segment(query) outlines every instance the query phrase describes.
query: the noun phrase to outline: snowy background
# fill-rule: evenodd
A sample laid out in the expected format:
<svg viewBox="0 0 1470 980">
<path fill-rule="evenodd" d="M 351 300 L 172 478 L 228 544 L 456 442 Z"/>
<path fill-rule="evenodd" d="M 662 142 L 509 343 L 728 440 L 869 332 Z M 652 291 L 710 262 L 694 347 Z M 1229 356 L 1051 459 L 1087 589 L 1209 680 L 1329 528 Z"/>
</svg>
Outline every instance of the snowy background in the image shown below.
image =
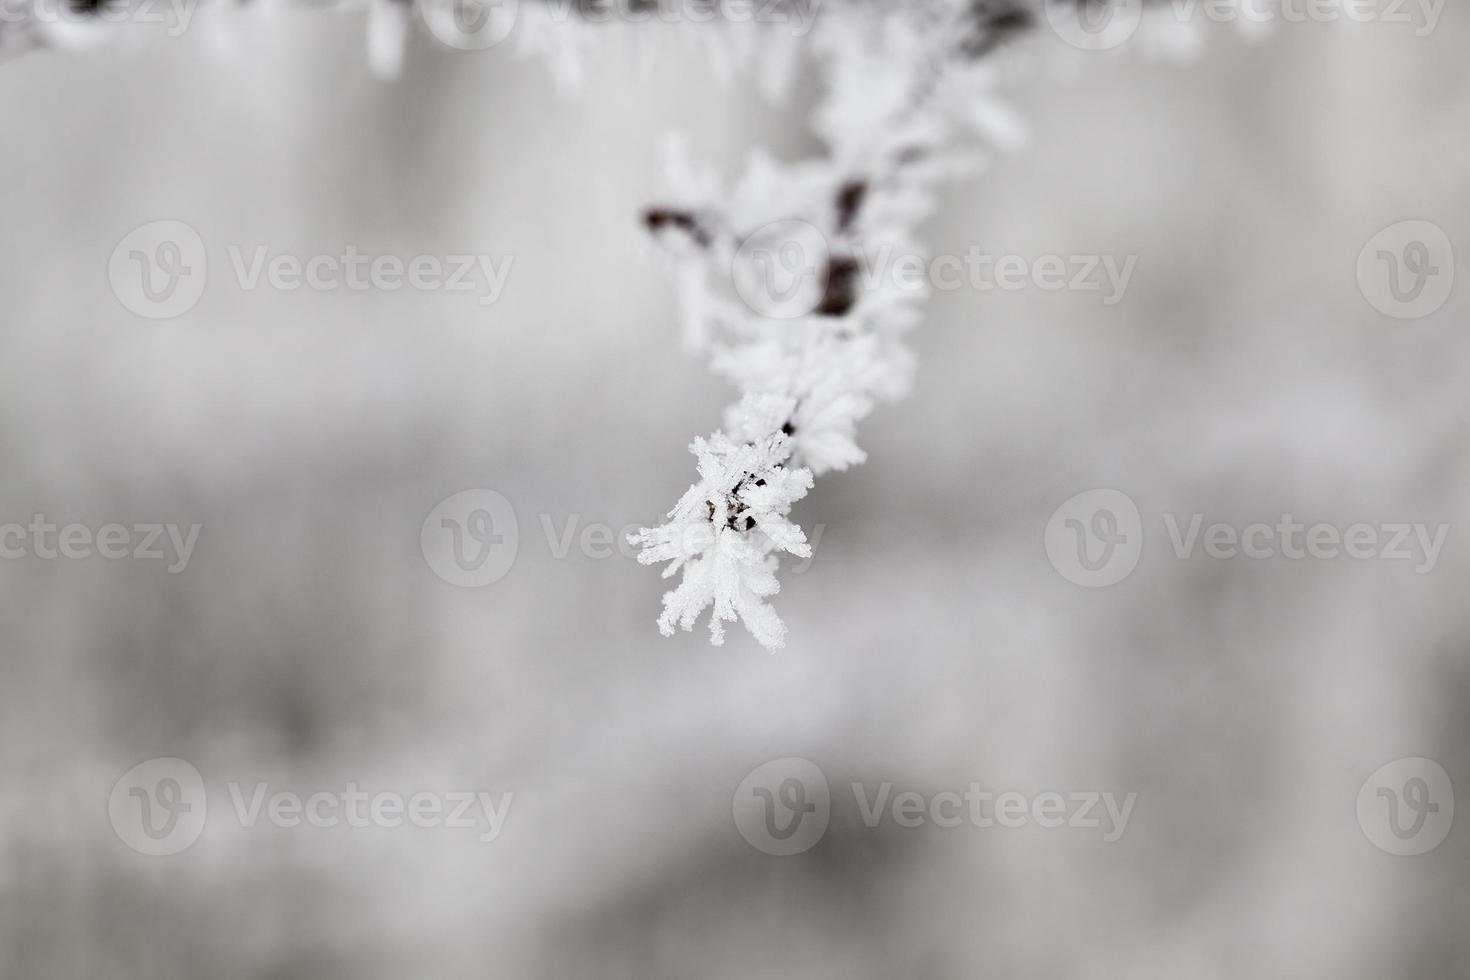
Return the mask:
<svg viewBox="0 0 1470 980">
<path fill-rule="evenodd" d="M 729 391 L 678 348 L 672 293 L 642 237 L 637 209 L 660 198 L 657 144 L 673 128 L 730 170 L 757 141 L 788 157 L 812 152 L 801 93 L 777 106 L 712 78 L 704 58 L 615 27 L 588 61 L 584 91 L 561 97 L 540 63 L 412 45 L 399 82 L 377 81 L 363 65 L 360 16 L 328 12 L 237 19 L 224 46 L 206 30 L 81 53 L 42 52 L 0 65 L 0 522 L 202 524 L 196 554 L 178 576 L 154 561 L 0 560 L 0 975 L 7 978 L 864 977 L 1450 978 L 1470 974 L 1470 834 L 1463 817 L 1433 853 L 1399 858 L 1375 847 L 1354 808 L 1363 781 L 1395 758 L 1431 757 L 1470 795 L 1469 295 L 1470 25 L 1453 5 L 1431 38 L 1387 26 L 1289 25 L 1259 44 L 1217 29 L 1193 64 L 1087 57 L 1075 77 L 1044 70 L 1016 94 L 1032 144 L 951 193 L 925 236 L 935 252 L 1138 255 L 1124 301 L 1038 290 L 938 293 L 913 341 L 921 360 L 914 397 L 878 410 L 861 433 L 869 464 L 822 480 L 794 515 L 823 529 L 814 560 L 774 601 L 792 631 L 787 649 L 770 657 L 738 630 L 724 649 L 654 629 L 663 582 L 626 556 L 556 555 L 565 528 L 653 522 L 692 478 L 688 438 L 716 427 Z M 455 829 L 239 828 L 225 783 L 281 788 L 514 792 L 502 834 L 489 844 Z M 514 255 L 504 294 L 490 307 L 463 293 L 242 290 L 229 276 L 226 243 L 275 252 Z M 1449 542 L 1429 575 L 1404 562 L 1177 559 L 1157 518 L 1164 512 L 1226 522 L 1449 523 Z M 1121 840 L 1078 829 L 864 826 L 847 784 L 1139 794 Z M 1354 281 L 1358 251 L 1383 226 L 1432 219 L 1456 241 L 1461 283 L 1442 311 L 1412 322 L 1380 316 Z M 1145 514 L 1145 551 L 1135 574 L 1108 590 L 1074 586 L 1049 565 L 1042 532 L 1059 503 L 1095 486 L 1124 489 Z M 189 222 L 209 245 L 210 283 L 197 307 L 172 321 L 134 317 L 112 295 L 108 256 L 132 228 L 165 217 Z M 172 858 L 135 854 L 108 825 L 107 795 L 130 766 L 165 755 L 197 765 L 210 791 L 210 822 L 197 844 Z M 735 829 L 731 794 L 752 768 L 787 755 L 816 761 L 833 787 L 832 827 L 810 851 L 790 858 L 759 853 Z M 483 589 L 454 588 L 425 562 L 419 528 L 440 501 L 465 488 L 497 489 L 516 507 L 520 546 L 508 575 Z"/>
</svg>

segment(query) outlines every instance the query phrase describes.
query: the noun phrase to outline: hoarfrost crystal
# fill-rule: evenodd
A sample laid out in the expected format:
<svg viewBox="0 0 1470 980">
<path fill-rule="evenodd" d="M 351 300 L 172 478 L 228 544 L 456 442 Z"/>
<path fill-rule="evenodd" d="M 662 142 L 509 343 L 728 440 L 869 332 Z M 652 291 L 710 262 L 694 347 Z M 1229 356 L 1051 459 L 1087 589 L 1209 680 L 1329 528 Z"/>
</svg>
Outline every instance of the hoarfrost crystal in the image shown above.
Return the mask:
<svg viewBox="0 0 1470 980">
<path fill-rule="evenodd" d="M 689 631 L 705 609 L 712 607 L 710 626 L 712 643 L 723 643 L 724 623 L 739 620 L 761 644 L 772 650 L 783 645 L 786 627 L 765 600 L 780 589 L 774 573 L 779 563 L 776 551 L 807 558 L 812 553 L 803 531 L 788 519 L 791 506 L 813 486 L 810 469 L 790 467 L 791 439 L 782 429 L 793 408 L 792 400 L 778 396 L 747 395 L 739 409 L 738 430 L 745 439 L 739 443 L 721 431 L 690 446 L 698 461 L 699 479 L 669 513 L 670 521 L 656 528 L 643 528 L 630 539 L 643 547 L 638 560 L 645 565 L 668 561 L 665 578 L 684 571 L 680 586 L 666 594 L 658 627 L 667 636 L 678 626 Z"/>
</svg>

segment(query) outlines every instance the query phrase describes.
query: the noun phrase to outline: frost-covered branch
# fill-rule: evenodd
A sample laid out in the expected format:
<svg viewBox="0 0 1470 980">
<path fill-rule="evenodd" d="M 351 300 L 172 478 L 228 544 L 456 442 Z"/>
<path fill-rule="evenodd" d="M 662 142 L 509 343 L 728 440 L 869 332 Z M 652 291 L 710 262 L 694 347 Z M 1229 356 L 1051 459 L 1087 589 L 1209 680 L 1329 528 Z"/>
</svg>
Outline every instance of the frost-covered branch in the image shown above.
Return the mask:
<svg viewBox="0 0 1470 980">
<path fill-rule="evenodd" d="M 882 247 L 913 254 L 915 230 L 933 209 L 937 184 L 973 170 L 984 158 L 967 131 L 1002 145 L 1014 142 L 1019 126 L 993 94 L 997 75 L 983 57 L 1032 23 L 1032 10 L 1021 3 L 956 1 L 902 6 L 869 4 L 827 12 L 812 40 L 827 88 L 813 123 L 829 148 L 826 157 L 785 166 L 756 153 L 742 178 L 728 191 L 675 147 L 670 164 L 679 205 L 650 208 L 645 223 L 674 257 L 686 341 L 712 353 L 712 367 L 741 390 L 741 400 L 727 412 L 724 429 L 693 444 L 700 477 L 661 525 L 633 536 L 644 563 L 669 562 L 664 575 L 683 574 L 680 585 L 666 594 L 659 627 L 667 636 L 711 609 L 711 639 L 722 643 L 725 622 L 739 619 L 767 649 L 783 646 L 787 628 L 765 601 L 780 588 L 775 576 L 781 552 L 806 557 L 811 546 L 787 515 L 819 475 L 865 461 L 855 429 L 877 402 L 906 394 L 913 361 L 901 337 L 916 321 L 928 288 L 908 288 L 891 279 L 865 282 L 863 255 Z"/>
<path fill-rule="evenodd" d="M 918 320 L 929 285 L 870 275 L 876 256 L 920 254 L 915 232 L 933 210 L 939 185 L 981 167 L 990 148 L 1010 149 L 1024 140 L 1024 127 L 997 93 L 1002 77 L 998 50 L 1045 19 L 1057 34 L 1079 44 L 1109 28 L 1110 3 L 1140 16 L 1140 0 L 928 0 L 905 3 L 872 1 L 828 8 L 809 41 L 826 88 L 812 123 L 828 149 L 822 158 L 786 165 L 757 152 L 732 188 L 690 162 L 681 145 L 674 145 L 669 168 L 677 202 L 648 209 L 644 222 L 672 257 L 687 344 L 710 353 L 713 369 L 734 384 L 742 398 L 727 411 L 723 430 L 692 444 L 700 476 L 662 525 L 631 536 L 645 564 L 668 562 L 665 577 L 683 573 L 679 586 L 665 594 L 659 630 L 689 629 L 708 608 L 712 642 L 723 642 L 725 622 L 739 620 L 768 650 L 783 646 L 787 628 L 766 601 L 780 589 L 776 576 L 782 553 L 807 557 L 811 547 L 788 514 L 817 476 L 866 461 L 855 439 L 857 425 L 879 401 L 900 397 L 908 390 L 913 361 L 902 337 Z M 1189 25 L 1174 24 L 1185 32 L 1159 38 L 1165 51 L 1190 47 Z"/>
</svg>

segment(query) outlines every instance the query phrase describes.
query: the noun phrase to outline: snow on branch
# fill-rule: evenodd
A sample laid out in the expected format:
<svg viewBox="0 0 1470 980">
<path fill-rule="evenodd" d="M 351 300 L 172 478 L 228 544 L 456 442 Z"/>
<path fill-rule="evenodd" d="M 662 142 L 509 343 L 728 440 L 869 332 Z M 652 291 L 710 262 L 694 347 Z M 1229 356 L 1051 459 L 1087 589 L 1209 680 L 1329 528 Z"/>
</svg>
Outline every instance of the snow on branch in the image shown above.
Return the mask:
<svg viewBox="0 0 1470 980">
<path fill-rule="evenodd" d="M 787 515 L 819 475 L 865 461 L 855 430 L 877 401 L 898 398 L 908 391 L 912 360 L 902 335 L 917 322 L 927 287 L 907 288 L 887 276 L 866 281 L 863 256 L 879 246 L 914 253 L 913 232 L 933 210 L 937 184 L 977 168 L 983 144 L 1013 145 L 1021 128 L 993 94 L 997 75 L 983 58 L 1033 22 L 1029 6 L 984 0 L 902 5 L 867 4 L 826 11 L 811 43 L 827 87 L 813 123 L 829 150 L 821 159 L 783 165 L 757 152 L 732 188 L 691 162 L 680 143 L 671 148 L 669 170 L 678 204 L 650 208 L 644 222 L 673 257 L 686 342 L 711 354 L 712 366 L 742 393 L 720 432 L 692 444 L 700 477 L 669 514 L 669 523 L 633 535 L 644 563 L 670 562 L 664 575 L 683 574 L 680 585 L 665 595 L 659 630 L 688 629 L 709 608 L 711 641 L 724 642 L 724 623 L 738 619 L 768 650 L 783 646 L 787 629 L 765 600 L 778 591 L 779 554 L 809 555 L 809 544 Z"/>
</svg>

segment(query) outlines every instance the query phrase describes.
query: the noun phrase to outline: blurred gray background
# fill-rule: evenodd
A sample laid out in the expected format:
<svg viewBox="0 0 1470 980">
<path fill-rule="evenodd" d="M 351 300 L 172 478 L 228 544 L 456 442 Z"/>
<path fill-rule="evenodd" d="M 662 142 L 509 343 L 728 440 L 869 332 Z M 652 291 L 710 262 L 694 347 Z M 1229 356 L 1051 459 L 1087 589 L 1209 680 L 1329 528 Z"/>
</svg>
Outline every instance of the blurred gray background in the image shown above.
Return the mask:
<svg viewBox="0 0 1470 980">
<path fill-rule="evenodd" d="M 1217 29 L 1191 65 L 1086 57 L 1075 77 L 1042 70 L 1015 93 L 1032 145 L 948 194 L 925 236 L 936 252 L 1138 254 L 1125 301 L 1105 308 L 1092 293 L 940 292 L 913 341 L 921 360 L 914 396 L 878 410 L 860 433 L 869 464 L 822 480 L 795 517 L 825 526 L 814 562 L 775 598 L 791 641 L 770 657 L 738 630 L 721 650 L 697 633 L 663 640 L 653 626 L 665 582 L 626 557 L 556 556 L 542 525 L 650 523 L 694 477 L 687 441 L 716 427 L 730 391 L 678 347 L 672 290 L 642 240 L 637 209 L 660 198 L 658 139 L 675 128 L 730 172 L 757 141 L 790 158 L 811 152 L 804 90 L 778 106 L 712 78 L 702 56 L 615 26 L 589 60 L 584 91 L 563 97 L 538 62 L 411 43 L 402 79 L 377 81 L 364 66 L 361 15 L 327 11 L 237 19 L 223 47 L 201 29 L 78 53 L 41 52 L 0 65 L 0 521 L 201 523 L 198 550 L 182 575 L 151 561 L 0 560 L 0 977 L 13 978 L 927 977 L 1424 978 L 1470 977 L 1470 831 L 1464 818 L 1431 854 L 1398 858 L 1374 846 L 1354 809 L 1363 780 L 1392 759 L 1428 756 L 1470 794 L 1467 286 L 1430 318 L 1397 322 L 1367 304 L 1353 276 L 1359 249 L 1386 224 L 1432 219 L 1470 256 L 1470 28 L 1451 8 L 1436 33 L 1295 24 L 1256 44 Z M 514 254 L 505 294 L 489 308 L 463 293 L 241 291 L 225 272 L 228 242 L 295 253 Z M 1210 521 L 1448 522 L 1451 537 L 1430 575 L 1401 562 L 1176 559 L 1156 515 L 1199 513 Z M 283 788 L 515 792 L 503 832 L 490 844 L 451 829 L 239 828 L 223 788 L 231 780 Z M 1078 830 L 864 827 L 845 787 L 854 780 L 928 793 L 967 787 L 1139 794 L 1121 841 Z M 108 288 L 108 256 L 130 229 L 162 217 L 188 221 L 210 245 L 211 282 L 197 308 L 172 321 L 134 317 Z M 1149 527 L 1138 571 L 1109 590 L 1073 586 L 1048 564 L 1042 530 L 1059 503 L 1094 486 L 1126 490 Z M 206 833 L 183 854 L 150 858 L 125 846 L 106 819 L 113 783 L 140 761 L 168 755 L 197 765 L 212 795 Z M 786 755 L 813 759 L 833 784 L 833 825 L 811 851 L 790 858 L 759 853 L 735 831 L 731 794 L 749 770 Z M 508 575 L 484 589 L 456 589 L 425 563 L 419 526 L 442 499 L 467 488 L 498 489 L 517 511 L 520 550 Z"/>
</svg>

